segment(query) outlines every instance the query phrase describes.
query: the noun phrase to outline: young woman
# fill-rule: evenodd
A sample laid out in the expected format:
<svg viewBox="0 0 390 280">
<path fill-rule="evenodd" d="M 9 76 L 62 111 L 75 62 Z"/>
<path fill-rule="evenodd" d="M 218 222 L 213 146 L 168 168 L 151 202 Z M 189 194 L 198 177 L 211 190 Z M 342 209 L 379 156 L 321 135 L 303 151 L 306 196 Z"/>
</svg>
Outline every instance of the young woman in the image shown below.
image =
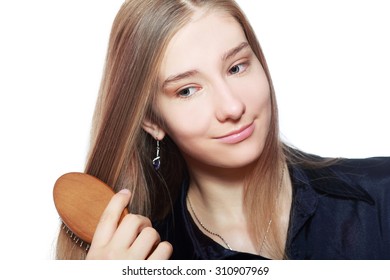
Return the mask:
<svg viewBox="0 0 390 280">
<path fill-rule="evenodd" d="M 58 240 L 57 257 L 61 259 L 253 259 L 377 259 L 390 258 L 390 208 L 386 202 L 390 200 L 390 158 L 375 158 L 362 160 L 326 159 L 304 154 L 283 144 L 279 138 L 277 107 L 271 79 L 263 54 L 251 27 L 233 0 L 169 0 L 165 1 L 143 0 L 128 0 L 122 6 L 113 24 L 105 71 L 96 108 L 89 159 L 85 171 L 103 180 L 117 192 L 105 210 L 88 253 L 74 244 L 62 230 Z M 117 226 L 118 218 L 124 207 L 128 207 L 130 214 Z"/>
</svg>

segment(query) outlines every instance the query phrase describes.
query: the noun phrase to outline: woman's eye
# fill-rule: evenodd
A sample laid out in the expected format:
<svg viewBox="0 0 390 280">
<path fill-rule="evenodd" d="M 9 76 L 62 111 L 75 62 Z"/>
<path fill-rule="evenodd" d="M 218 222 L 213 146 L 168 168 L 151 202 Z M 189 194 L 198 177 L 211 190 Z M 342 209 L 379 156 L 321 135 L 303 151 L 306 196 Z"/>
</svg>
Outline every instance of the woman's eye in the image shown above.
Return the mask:
<svg viewBox="0 0 390 280">
<path fill-rule="evenodd" d="M 239 64 L 235 65 L 229 69 L 229 74 L 233 74 L 231 75 L 237 74 L 245 70 L 246 66 L 244 63 Z"/>
<path fill-rule="evenodd" d="M 179 97 L 189 97 L 195 93 L 198 89 L 194 87 L 188 87 L 183 89 L 178 92 Z"/>
</svg>

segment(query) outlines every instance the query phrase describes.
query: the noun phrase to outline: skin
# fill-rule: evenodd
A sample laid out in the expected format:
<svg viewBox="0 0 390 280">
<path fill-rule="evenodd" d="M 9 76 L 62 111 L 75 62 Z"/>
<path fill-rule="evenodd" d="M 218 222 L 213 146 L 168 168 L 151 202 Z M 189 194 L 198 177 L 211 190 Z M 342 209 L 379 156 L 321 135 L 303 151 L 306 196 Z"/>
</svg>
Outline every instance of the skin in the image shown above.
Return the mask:
<svg viewBox="0 0 390 280">
<path fill-rule="evenodd" d="M 224 13 L 197 11 L 189 24 L 183 27 L 172 39 L 165 54 L 160 72 L 162 87 L 158 94 L 155 109 L 165 122 L 164 128 L 145 119 L 143 127 L 151 136 L 161 140 L 168 134 L 175 142 L 181 151 L 188 165 L 190 173 L 190 183 L 189 196 L 199 218 L 214 231 L 224 236 L 234 249 L 256 253 L 256 247 L 251 241 L 242 203 L 243 191 L 243 176 L 252 168 L 253 162 L 261 155 L 269 127 L 271 110 L 269 85 L 263 69 L 250 47 L 241 26 L 230 16 Z M 166 242 L 160 242 L 160 238 L 147 218 L 130 214 L 116 227 L 121 211 L 129 203 L 130 193 L 125 191 L 115 195 L 103 215 L 96 232 L 87 259 L 168 259 L 172 252 L 172 246 Z"/>
</svg>

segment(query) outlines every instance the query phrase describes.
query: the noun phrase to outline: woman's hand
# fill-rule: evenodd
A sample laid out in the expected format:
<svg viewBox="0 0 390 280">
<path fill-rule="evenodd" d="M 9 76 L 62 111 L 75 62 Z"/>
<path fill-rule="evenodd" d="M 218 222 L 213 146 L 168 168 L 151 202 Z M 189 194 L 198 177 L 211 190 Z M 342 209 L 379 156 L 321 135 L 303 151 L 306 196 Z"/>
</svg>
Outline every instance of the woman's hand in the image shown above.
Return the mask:
<svg viewBox="0 0 390 280">
<path fill-rule="evenodd" d="M 87 255 L 86 259 L 123 259 L 146 260 L 169 259 L 173 250 L 171 244 L 167 242 L 161 242 L 159 235 L 152 225 L 149 219 L 140 215 L 130 214 L 126 215 L 118 227 L 118 221 L 123 210 L 130 201 L 131 192 L 127 190 L 123 190 L 114 195 L 102 215 L 93 238 L 91 246 Z"/>
</svg>

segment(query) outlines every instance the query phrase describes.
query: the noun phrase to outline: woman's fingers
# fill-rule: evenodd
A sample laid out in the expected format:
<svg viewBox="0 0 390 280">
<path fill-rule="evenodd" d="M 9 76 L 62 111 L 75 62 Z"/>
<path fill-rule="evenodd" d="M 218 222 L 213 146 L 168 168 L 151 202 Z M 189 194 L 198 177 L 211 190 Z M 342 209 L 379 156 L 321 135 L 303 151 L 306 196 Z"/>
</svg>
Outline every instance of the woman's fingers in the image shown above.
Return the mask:
<svg viewBox="0 0 390 280">
<path fill-rule="evenodd" d="M 153 252 L 147 259 L 150 260 L 165 260 L 169 259 L 172 254 L 173 250 L 173 249 L 172 245 L 168 242 L 164 241 L 165 242 L 160 242 Z"/>
<path fill-rule="evenodd" d="M 151 227 L 146 227 L 141 231 L 136 239 L 128 250 L 130 259 L 134 259 L 145 260 L 150 255 L 151 255 L 154 250 L 160 242 L 160 237 L 156 230 Z"/>
<path fill-rule="evenodd" d="M 123 218 L 114 235 L 112 239 L 113 246 L 120 248 L 128 248 L 131 246 L 143 229 L 150 227 L 150 229 L 152 225 L 149 219 L 143 216 L 134 214 L 128 214 Z"/>
<path fill-rule="evenodd" d="M 147 259 L 169 259 L 172 253 L 172 246 L 167 242 L 161 242 L 158 232 L 153 228 L 149 219 L 143 216 L 134 214 L 129 214 L 124 217 L 119 225 L 118 225 L 123 209 L 129 204 L 131 193 L 127 190 L 122 190 L 113 196 L 103 213 L 96 229 L 91 246 L 87 255 L 87 259 L 136 259 L 140 260 Z"/>
<path fill-rule="evenodd" d="M 161 242 L 160 236 L 157 231 L 153 228 L 149 219 L 140 215 L 128 214 L 122 221 L 111 241 L 113 248 L 113 250 L 119 252 L 126 248 L 126 259 L 140 260 L 151 259 L 169 259 L 172 253 L 172 246 L 167 242 Z"/>
<path fill-rule="evenodd" d="M 117 229 L 120 217 L 123 210 L 128 204 L 130 200 L 131 195 L 129 190 L 124 189 L 119 192 L 113 196 L 103 213 L 97 226 L 92 242 L 91 247 L 100 247 L 104 246 L 109 243 L 114 234 Z"/>
</svg>

